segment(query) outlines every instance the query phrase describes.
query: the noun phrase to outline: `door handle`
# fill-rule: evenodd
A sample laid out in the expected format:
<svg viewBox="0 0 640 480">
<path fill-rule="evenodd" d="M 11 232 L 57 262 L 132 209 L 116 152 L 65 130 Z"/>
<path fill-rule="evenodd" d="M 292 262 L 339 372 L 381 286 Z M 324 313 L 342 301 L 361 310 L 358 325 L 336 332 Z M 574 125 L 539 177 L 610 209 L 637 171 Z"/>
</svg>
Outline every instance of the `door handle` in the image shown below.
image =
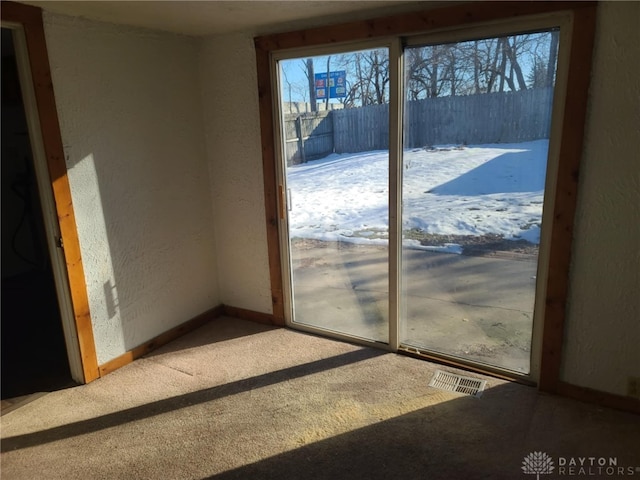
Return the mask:
<svg viewBox="0 0 640 480">
<path fill-rule="evenodd" d="M 279 210 L 280 219 L 283 220 L 285 219 L 285 211 L 291 211 L 291 190 L 287 188 L 286 194 L 286 198 L 283 186 L 278 185 L 280 201 Z"/>
</svg>

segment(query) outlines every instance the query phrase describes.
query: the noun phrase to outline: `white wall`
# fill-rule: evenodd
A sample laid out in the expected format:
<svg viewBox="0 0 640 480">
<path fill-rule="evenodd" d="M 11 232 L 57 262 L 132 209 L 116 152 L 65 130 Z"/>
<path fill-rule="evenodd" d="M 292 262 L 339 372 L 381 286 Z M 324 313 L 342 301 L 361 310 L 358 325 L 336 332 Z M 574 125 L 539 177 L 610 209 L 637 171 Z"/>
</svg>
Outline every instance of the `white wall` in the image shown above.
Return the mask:
<svg viewBox="0 0 640 480">
<path fill-rule="evenodd" d="M 585 152 L 579 188 L 580 192 L 571 280 L 564 363 L 562 378 L 571 383 L 625 396 L 627 375 L 640 376 L 640 356 L 639 259 L 640 251 L 639 184 L 638 83 L 640 76 L 638 65 L 640 39 L 637 34 L 640 2 L 602 2 L 598 16 L 598 29 Z M 202 53 L 205 100 L 205 121 L 216 208 L 218 246 L 220 250 L 219 268 L 223 302 L 264 312 L 271 312 L 266 302 L 269 279 L 264 232 L 264 206 L 260 160 L 260 134 L 255 86 L 256 68 L 250 34 L 205 39 Z"/>
<path fill-rule="evenodd" d="M 45 28 L 58 110 L 81 246 L 98 359 L 101 364 L 219 304 L 209 172 L 206 161 L 200 97 L 198 64 L 199 44 L 196 39 L 81 20 L 44 12 Z"/>
<path fill-rule="evenodd" d="M 626 396 L 627 376 L 640 377 L 640 35 L 640 2 L 601 2 L 599 6 L 594 63 L 590 93 L 585 148 L 580 176 L 577 217 L 575 230 L 564 363 L 562 378 L 571 383 Z"/>
<path fill-rule="evenodd" d="M 255 57 L 252 34 L 208 38 L 204 40 L 201 54 L 202 96 L 208 161 L 211 174 L 214 215 L 216 219 L 216 243 L 219 255 L 217 261 L 221 300 L 223 304 L 272 314 L 271 290 L 268 264 L 259 116 Z"/>
</svg>

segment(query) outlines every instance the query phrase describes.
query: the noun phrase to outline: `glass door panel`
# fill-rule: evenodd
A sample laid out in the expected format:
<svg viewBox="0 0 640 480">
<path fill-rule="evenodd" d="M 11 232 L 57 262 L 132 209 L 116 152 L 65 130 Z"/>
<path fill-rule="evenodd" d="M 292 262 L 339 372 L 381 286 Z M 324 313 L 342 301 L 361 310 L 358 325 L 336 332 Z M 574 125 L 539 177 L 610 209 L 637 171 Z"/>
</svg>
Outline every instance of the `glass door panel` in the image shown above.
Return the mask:
<svg viewBox="0 0 640 480">
<path fill-rule="evenodd" d="M 551 30 L 464 42 L 408 47 L 404 52 L 403 192 L 402 197 L 402 320 L 400 326 L 401 345 L 526 374 L 530 371 L 530 360 L 534 305 L 551 114 L 559 32 Z"/>
<path fill-rule="evenodd" d="M 388 48 L 370 50 L 279 61 L 283 164 L 282 203 L 286 205 L 287 239 L 290 265 L 291 324 L 381 342 L 388 342 L 388 295 L 389 127 L 389 95 Z"/>
</svg>

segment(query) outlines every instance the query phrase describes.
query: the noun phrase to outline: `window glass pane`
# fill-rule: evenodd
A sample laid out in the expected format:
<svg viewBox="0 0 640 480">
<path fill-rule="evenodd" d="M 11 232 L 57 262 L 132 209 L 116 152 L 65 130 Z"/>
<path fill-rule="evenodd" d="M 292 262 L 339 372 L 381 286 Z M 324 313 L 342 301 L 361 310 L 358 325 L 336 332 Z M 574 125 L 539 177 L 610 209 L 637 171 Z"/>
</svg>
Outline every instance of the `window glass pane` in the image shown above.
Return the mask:
<svg viewBox="0 0 640 480">
<path fill-rule="evenodd" d="M 388 342 L 388 209 L 389 89 L 388 48 L 316 57 L 297 58 L 280 62 L 280 78 L 283 119 L 283 148 L 288 218 L 288 234 L 293 304 L 293 323 L 381 342 Z"/>
<path fill-rule="evenodd" d="M 553 93 L 558 45 L 558 31 L 547 31 L 461 42 L 407 48 L 404 53 L 405 104 L 403 170 L 403 247 L 401 344 L 524 373 L 529 373 L 533 315 Z"/>
</svg>

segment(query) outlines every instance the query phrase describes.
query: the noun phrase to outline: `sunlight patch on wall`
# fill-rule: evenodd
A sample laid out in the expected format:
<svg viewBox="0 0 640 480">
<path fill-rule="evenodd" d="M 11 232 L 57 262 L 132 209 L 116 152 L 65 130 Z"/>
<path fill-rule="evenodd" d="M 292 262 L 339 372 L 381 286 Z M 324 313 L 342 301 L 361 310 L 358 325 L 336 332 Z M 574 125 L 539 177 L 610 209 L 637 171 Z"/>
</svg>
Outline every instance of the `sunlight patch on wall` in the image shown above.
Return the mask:
<svg viewBox="0 0 640 480">
<path fill-rule="evenodd" d="M 106 344 L 110 351 L 126 351 L 119 305 L 118 294 L 102 203 L 102 198 L 93 153 L 85 156 L 68 170 L 73 180 L 71 183 L 75 198 L 82 200 L 75 202 L 76 217 L 83 220 L 78 222 L 78 232 L 80 240 L 91 315 L 93 323 L 94 336 L 102 342 L 96 342 L 98 362 L 103 363 L 108 360 L 109 353 L 99 347 Z M 67 159 L 72 153 L 72 147 L 64 146 Z"/>
</svg>

